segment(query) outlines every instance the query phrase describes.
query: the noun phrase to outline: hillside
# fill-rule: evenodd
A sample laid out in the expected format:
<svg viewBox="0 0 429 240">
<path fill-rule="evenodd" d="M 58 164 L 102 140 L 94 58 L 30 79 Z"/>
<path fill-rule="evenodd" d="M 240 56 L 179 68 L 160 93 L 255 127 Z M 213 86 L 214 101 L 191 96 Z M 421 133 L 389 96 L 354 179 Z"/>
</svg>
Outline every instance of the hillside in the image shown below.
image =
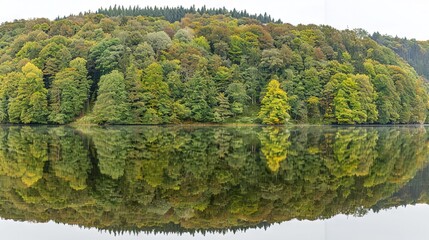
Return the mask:
<svg viewBox="0 0 429 240">
<path fill-rule="evenodd" d="M 414 39 L 410 39 L 394 37 L 389 36 L 378 33 L 374 33 L 371 37 L 380 44 L 385 46 L 391 49 L 410 64 L 415 69 L 418 74 L 423 76 L 427 79 L 429 79 L 429 41 L 418 41 Z"/>
<path fill-rule="evenodd" d="M 286 122 L 355 124 L 372 123 L 390 124 L 395 123 L 425 123 L 428 111 L 428 91 L 423 80 L 412 67 L 392 50 L 378 43 L 360 31 L 340 31 L 328 26 L 304 25 L 293 26 L 275 21 L 268 15 L 251 15 L 245 12 L 221 10 L 176 8 L 172 9 L 118 8 L 100 9 L 98 13 L 87 13 L 55 20 L 42 19 L 20 20 L 0 25 L 0 121 L 4 123 L 44 123 L 63 124 L 75 121 L 102 124 L 157 124 L 187 122 L 236 122 L 282 124 Z"/>
</svg>

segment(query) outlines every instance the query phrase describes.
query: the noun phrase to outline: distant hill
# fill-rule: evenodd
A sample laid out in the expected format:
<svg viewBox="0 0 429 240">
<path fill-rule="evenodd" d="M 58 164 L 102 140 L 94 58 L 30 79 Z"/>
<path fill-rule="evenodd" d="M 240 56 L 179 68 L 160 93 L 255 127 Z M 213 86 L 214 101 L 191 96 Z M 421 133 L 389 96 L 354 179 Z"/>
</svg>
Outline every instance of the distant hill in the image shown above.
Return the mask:
<svg viewBox="0 0 429 240">
<path fill-rule="evenodd" d="M 393 50 L 400 56 L 407 61 L 410 65 L 414 67 L 417 73 L 423 76 L 427 79 L 429 79 L 429 41 L 418 41 L 414 39 L 410 39 L 394 37 L 389 36 L 378 33 L 374 33 L 371 37 L 378 43 L 387 47 Z"/>
</svg>

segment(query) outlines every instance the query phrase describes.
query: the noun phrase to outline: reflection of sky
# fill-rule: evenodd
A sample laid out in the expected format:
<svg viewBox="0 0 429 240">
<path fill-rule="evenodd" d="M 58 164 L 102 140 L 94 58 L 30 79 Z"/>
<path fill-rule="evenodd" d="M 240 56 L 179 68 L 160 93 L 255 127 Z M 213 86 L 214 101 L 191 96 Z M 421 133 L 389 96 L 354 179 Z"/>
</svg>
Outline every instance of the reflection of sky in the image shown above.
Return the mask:
<svg viewBox="0 0 429 240">
<path fill-rule="evenodd" d="M 249 230 L 245 232 L 231 233 L 224 235 L 208 234 L 204 237 L 201 235 L 197 235 L 192 239 L 243 239 L 247 240 L 256 239 L 283 240 L 287 239 L 312 240 L 360 240 L 365 239 L 384 240 L 419 240 L 428 239 L 429 233 L 429 205 L 415 205 L 417 206 L 400 207 L 396 209 L 384 210 L 378 213 L 370 213 L 362 217 L 355 217 L 340 215 L 325 221 L 298 221 L 296 220 L 275 225 L 266 230 Z M 185 234 L 181 236 L 175 234 L 169 235 L 128 235 L 114 236 L 107 233 L 101 233 L 94 229 L 82 229 L 76 226 L 70 226 L 52 223 L 43 224 L 25 223 L 0 220 L 0 239 L 26 240 L 30 239 L 57 240 L 74 240 L 81 239 L 90 240 L 94 239 L 101 240 L 166 239 L 189 239 L 193 238 L 189 234 Z"/>
</svg>

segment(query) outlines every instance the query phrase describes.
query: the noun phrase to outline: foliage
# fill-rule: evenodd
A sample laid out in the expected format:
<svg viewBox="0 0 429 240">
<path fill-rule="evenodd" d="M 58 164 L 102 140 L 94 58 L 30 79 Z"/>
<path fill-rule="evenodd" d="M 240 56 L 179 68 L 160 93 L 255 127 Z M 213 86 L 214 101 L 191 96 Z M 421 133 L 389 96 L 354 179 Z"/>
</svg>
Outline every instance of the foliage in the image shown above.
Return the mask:
<svg viewBox="0 0 429 240">
<path fill-rule="evenodd" d="M 16 97 L 12 98 L 9 103 L 8 113 L 10 122 L 15 123 L 46 123 L 46 119 L 48 112 L 47 105 L 47 91 L 43 84 L 42 71 L 34 65 L 28 62 L 22 69 L 23 77 L 19 80 L 18 85 L 17 93 Z"/>
<path fill-rule="evenodd" d="M 280 88 L 280 83 L 276 80 L 271 80 L 268 85 L 266 93 L 261 102 L 261 109 L 258 115 L 262 122 L 266 124 L 283 124 L 287 122 L 290 117 L 287 111 L 290 109 L 286 92 Z"/>
<path fill-rule="evenodd" d="M 0 121 L 4 123 L 43 123 L 66 124 L 83 118 L 93 123 L 128 124 L 158 124 L 188 122 L 247 122 L 258 117 L 257 110 L 261 109 L 260 120 L 265 124 L 279 124 L 288 121 L 299 123 L 372 124 L 422 123 L 429 121 L 428 84 L 418 73 L 427 78 L 427 63 L 429 43 L 377 35 L 370 36 L 361 30 L 348 30 L 340 31 L 328 26 L 302 25 L 294 26 L 275 21 L 268 15 L 252 15 L 244 11 L 220 9 L 198 8 L 130 7 L 114 6 L 106 9 L 99 9 L 97 13 L 85 13 L 51 21 L 47 19 L 22 20 L 0 25 Z M 37 90 L 33 97 L 34 106 L 42 110 L 39 116 L 26 116 L 34 113 L 26 102 L 30 93 L 19 93 L 18 82 L 24 82 L 21 70 L 28 62 L 40 69 L 43 86 L 48 93 Z M 287 96 L 287 106 L 284 100 L 268 100 L 266 87 L 272 79 L 276 79 Z M 96 116 L 102 112 L 99 106 L 109 108 L 108 104 L 124 101 L 124 107 L 111 106 L 125 115 L 108 122 L 106 117 Z M 108 85 L 111 89 L 99 89 L 102 76 L 106 76 L 115 71 L 124 76 L 125 91 L 122 83 Z M 100 92 L 121 92 L 119 99 L 106 103 Z M 48 99 L 47 111 L 44 101 L 46 95 Z"/>
<path fill-rule="evenodd" d="M 110 124 L 119 123 L 127 119 L 129 111 L 129 106 L 127 103 L 127 93 L 125 87 L 124 77 L 123 74 L 115 70 L 112 73 L 102 76 L 99 83 L 99 87 L 97 99 L 93 112 L 94 116 L 94 121 L 97 123 L 106 123 Z"/>
</svg>

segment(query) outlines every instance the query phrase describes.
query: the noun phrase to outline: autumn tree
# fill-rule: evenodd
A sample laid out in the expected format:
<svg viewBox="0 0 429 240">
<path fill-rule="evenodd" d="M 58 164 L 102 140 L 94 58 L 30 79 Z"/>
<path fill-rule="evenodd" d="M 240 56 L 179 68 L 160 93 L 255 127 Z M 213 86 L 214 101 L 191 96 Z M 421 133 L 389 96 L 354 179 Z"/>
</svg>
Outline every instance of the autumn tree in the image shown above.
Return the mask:
<svg viewBox="0 0 429 240">
<path fill-rule="evenodd" d="M 47 92 L 43 82 L 43 74 L 41 70 L 31 63 L 27 63 L 22 69 L 24 77 L 19 80 L 17 94 L 9 103 L 9 107 L 8 112 L 9 118 L 12 123 L 46 123 L 48 111 L 47 96 Z"/>
<path fill-rule="evenodd" d="M 271 80 L 268 84 L 266 89 L 266 93 L 261 102 L 261 109 L 259 112 L 258 117 L 263 123 L 268 124 L 283 124 L 287 122 L 290 118 L 288 111 L 290 107 L 288 103 L 288 98 L 286 92 L 280 88 L 280 83 L 276 80 Z"/>
</svg>

